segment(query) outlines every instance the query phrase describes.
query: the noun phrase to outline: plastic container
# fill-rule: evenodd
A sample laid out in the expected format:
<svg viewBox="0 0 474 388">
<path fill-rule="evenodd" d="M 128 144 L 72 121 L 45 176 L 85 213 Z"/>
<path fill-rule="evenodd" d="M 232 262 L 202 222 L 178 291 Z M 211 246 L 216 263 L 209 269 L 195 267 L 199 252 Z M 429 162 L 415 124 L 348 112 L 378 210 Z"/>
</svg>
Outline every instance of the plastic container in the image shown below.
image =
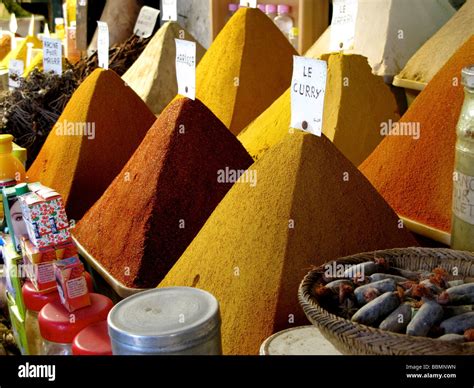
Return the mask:
<svg viewBox="0 0 474 388">
<path fill-rule="evenodd" d="M 273 21 L 274 21 L 277 16 L 277 6 L 274 4 L 266 4 L 265 8 L 265 12 L 268 17 Z"/>
<path fill-rule="evenodd" d="M 290 36 L 290 32 L 294 25 L 293 19 L 289 16 L 290 8 L 288 5 L 278 5 L 277 9 L 278 15 L 274 20 L 275 23 L 285 36 L 286 36 L 288 40 Z"/>
<path fill-rule="evenodd" d="M 30 281 L 26 281 L 22 288 L 23 297 L 26 309 L 25 326 L 26 336 L 28 344 L 29 354 L 32 355 L 41 355 L 42 339 L 40 332 L 38 320 L 38 313 L 46 304 L 59 300 L 59 295 L 56 290 L 49 293 L 44 293 L 38 292 Z"/>
<path fill-rule="evenodd" d="M 0 219 L 3 219 L 4 215 L 3 204 L 1 190 L 5 187 L 9 187 L 14 186 L 18 183 L 23 182 L 26 174 L 24 165 L 13 155 L 13 136 L 9 134 L 2 134 L 0 137 Z"/>
<path fill-rule="evenodd" d="M 292 45 L 295 49 L 297 52 L 299 48 L 299 28 L 295 27 L 292 27 L 289 34 L 289 40 Z"/>
<path fill-rule="evenodd" d="M 82 330 L 90 325 L 107 319 L 107 315 L 113 306 L 112 300 L 100 294 L 90 293 L 92 305 L 71 313 L 66 310 L 62 305 L 59 300 L 51 302 L 43 307 L 39 314 L 38 319 L 41 336 L 43 340 L 42 350 L 41 355 L 72 355 L 72 343 L 76 335 Z"/>
<path fill-rule="evenodd" d="M 63 40 L 65 37 L 65 30 L 64 19 L 62 18 L 55 18 L 55 32 L 57 39 Z"/>
<path fill-rule="evenodd" d="M 457 134 L 454 181 L 453 184 L 453 212 L 451 236 L 451 246 L 453 249 L 474 252 L 474 145 L 474 65 L 462 69 L 462 83 L 464 86 L 465 96 L 456 130 Z"/>
<path fill-rule="evenodd" d="M 23 165 L 13 154 L 13 136 L 9 134 L 2 134 L 0 137 L 0 188 L 14 186 L 18 183 L 25 181 L 25 169 Z"/>
<path fill-rule="evenodd" d="M 219 304 L 215 297 L 206 291 L 188 287 L 173 287 L 148 290 L 132 296 L 120 302 L 113 308 L 108 317 L 109 333 L 112 345 L 112 351 L 114 355 L 218 355 L 222 353 L 221 345 Z"/>
<path fill-rule="evenodd" d="M 308 325 L 284 330 L 273 335 L 265 340 L 260 349 L 260 355 L 283 355 L 287 356 L 318 355 L 322 355 L 326 356 L 333 355 L 342 355 L 321 333 L 315 326 Z"/>
<path fill-rule="evenodd" d="M 105 356 L 112 355 L 112 351 L 111 344 L 108 332 L 108 328 L 107 321 L 104 320 L 87 327 L 78 333 L 73 340 L 72 349 L 72 354 L 75 355 L 98 356 Z"/>
</svg>

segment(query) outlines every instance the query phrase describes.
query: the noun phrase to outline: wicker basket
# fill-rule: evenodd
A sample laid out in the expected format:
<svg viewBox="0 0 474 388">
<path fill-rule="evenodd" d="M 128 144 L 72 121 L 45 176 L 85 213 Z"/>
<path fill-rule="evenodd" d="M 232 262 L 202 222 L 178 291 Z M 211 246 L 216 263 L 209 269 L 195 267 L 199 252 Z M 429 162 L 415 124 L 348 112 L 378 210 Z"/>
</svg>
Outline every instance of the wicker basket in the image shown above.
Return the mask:
<svg viewBox="0 0 474 388">
<path fill-rule="evenodd" d="M 330 313 L 320 306 L 311 293 L 313 286 L 321 280 L 325 266 L 321 266 L 307 274 L 299 288 L 299 301 L 307 317 L 337 349 L 344 354 L 359 355 L 474 355 L 474 343 L 457 344 L 424 337 L 414 337 L 381 330 L 353 322 Z M 474 277 L 474 254 L 446 249 L 412 248 L 394 249 L 353 255 L 336 260 L 336 264 L 356 264 L 371 260 L 375 257 L 383 257 L 393 266 L 410 270 L 431 270 L 440 266 L 449 272 L 456 266 L 460 277 Z"/>
</svg>

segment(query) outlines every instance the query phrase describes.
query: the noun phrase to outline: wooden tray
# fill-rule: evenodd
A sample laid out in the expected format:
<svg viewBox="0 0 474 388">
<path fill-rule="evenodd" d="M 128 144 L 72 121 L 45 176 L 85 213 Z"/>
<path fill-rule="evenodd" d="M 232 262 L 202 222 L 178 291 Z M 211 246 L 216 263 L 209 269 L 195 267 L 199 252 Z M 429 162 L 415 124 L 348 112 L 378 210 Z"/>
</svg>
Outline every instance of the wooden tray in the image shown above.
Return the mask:
<svg viewBox="0 0 474 388">
<path fill-rule="evenodd" d="M 130 296 L 135 294 L 146 290 L 147 289 L 131 288 L 126 286 L 114 278 L 95 258 L 90 255 L 73 235 L 72 238 L 77 247 L 80 254 L 91 266 L 110 286 L 120 297 L 124 299 Z"/>
</svg>

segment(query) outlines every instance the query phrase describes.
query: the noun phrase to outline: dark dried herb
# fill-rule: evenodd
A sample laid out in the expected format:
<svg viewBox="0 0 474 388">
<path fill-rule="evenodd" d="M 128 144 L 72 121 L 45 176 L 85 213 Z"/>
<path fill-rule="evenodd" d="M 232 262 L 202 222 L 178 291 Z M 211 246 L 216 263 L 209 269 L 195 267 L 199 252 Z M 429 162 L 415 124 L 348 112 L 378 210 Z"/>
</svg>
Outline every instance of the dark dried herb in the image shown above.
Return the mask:
<svg viewBox="0 0 474 388">
<path fill-rule="evenodd" d="M 112 46 L 109 50 L 109 69 L 114 70 L 118 75 L 122 76 L 142 53 L 151 38 L 141 38 L 135 35 L 133 35 L 121 44 Z M 98 67 L 98 55 L 96 51 L 92 55 L 86 58 L 82 58 L 75 66 L 75 71 L 79 80 L 82 81 Z"/>
<path fill-rule="evenodd" d="M 0 112 L 2 120 L 1 133 L 8 133 L 13 135 L 16 143 L 21 146 L 27 148 L 28 152 L 27 167 L 31 164 L 36 157 L 48 135 L 78 85 L 78 80 L 74 71 L 69 68 L 60 76 L 52 73 L 47 73 L 34 69 L 27 78 L 19 80 L 20 86 L 9 93 L 5 99 L 0 102 Z"/>
</svg>

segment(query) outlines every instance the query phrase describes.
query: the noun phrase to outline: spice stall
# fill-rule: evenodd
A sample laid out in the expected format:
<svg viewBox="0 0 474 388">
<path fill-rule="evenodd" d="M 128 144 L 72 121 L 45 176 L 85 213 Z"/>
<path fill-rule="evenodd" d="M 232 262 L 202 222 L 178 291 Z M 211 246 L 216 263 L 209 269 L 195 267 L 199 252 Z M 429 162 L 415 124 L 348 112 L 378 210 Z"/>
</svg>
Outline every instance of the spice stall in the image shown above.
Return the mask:
<svg viewBox="0 0 474 388">
<path fill-rule="evenodd" d="M 0 39 L 0 50 L 8 81 L 0 98 L 2 117 L 0 140 L 0 183 L 3 203 L 2 250 L 4 281 L 1 353 L 31 355 L 177 355 L 369 354 L 374 355 L 474 354 L 474 193 L 474 143 L 472 139 L 474 74 L 473 0 L 454 6 L 450 0 L 337 0 L 273 2 L 193 1 L 191 7 L 178 7 L 180 1 L 121 1 L 64 3 L 63 19 L 19 37 L 13 27 Z M 414 96 L 410 82 L 423 82 L 423 89 Z M 203 29 L 182 21 L 202 18 Z"/>
</svg>

